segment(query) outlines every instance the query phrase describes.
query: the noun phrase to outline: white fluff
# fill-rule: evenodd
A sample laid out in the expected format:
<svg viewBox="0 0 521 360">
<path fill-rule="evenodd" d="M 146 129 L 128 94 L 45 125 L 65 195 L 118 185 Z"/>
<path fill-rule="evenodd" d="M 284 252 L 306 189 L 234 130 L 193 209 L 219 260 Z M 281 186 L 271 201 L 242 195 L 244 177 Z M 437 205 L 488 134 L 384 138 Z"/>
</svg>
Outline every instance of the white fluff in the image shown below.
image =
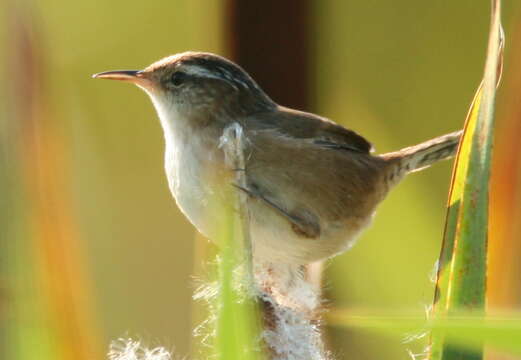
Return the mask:
<svg viewBox="0 0 521 360">
<path fill-rule="evenodd" d="M 144 346 L 140 340 L 134 340 L 130 338 L 121 338 L 110 343 L 110 348 L 107 355 L 109 360 L 172 360 L 173 358 L 171 353 L 163 347 L 147 348 L 149 347 Z"/>
</svg>

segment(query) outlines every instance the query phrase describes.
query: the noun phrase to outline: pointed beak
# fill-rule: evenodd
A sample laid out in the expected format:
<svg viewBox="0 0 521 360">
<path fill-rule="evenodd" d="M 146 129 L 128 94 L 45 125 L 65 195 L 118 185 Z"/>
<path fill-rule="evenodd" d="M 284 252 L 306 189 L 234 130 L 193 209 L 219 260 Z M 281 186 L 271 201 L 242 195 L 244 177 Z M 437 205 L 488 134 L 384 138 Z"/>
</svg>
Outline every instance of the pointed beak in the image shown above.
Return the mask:
<svg viewBox="0 0 521 360">
<path fill-rule="evenodd" d="M 155 88 L 154 81 L 147 76 L 147 72 L 143 71 L 133 70 L 122 70 L 118 71 L 111 71 L 103 72 L 92 75 L 93 78 L 116 80 L 134 83 L 136 85 L 144 89 L 152 90 Z"/>
<path fill-rule="evenodd" d="M 133 70 L 125 70 L 123 71 L 110 71 L 98 73 L 93 75 L 92 78 L 97 78 L 115 80 L 137 82 L 144 77 L 142 77 L 143 72 L 139 71 Z"/>
</svg>

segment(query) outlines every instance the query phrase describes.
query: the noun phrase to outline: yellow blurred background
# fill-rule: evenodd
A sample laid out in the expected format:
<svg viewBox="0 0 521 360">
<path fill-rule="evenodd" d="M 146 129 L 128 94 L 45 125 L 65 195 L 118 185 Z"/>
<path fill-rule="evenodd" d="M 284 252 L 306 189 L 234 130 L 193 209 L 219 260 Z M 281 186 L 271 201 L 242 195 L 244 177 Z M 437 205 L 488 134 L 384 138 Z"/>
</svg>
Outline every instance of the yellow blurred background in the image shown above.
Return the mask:
<svg viewBox="0 0 521 360">
<path fill-rule="evenodd" d="M 170 195 L 163 172 L 163 136 L 150 101 L 140 90 L 125 84 L 91 80 L 92 73 L 118 69 L 139 69 L 166 55 L 187 50 L 201 50 L 231 56 L 228 19 L 233 1 L 193 0 L 128 2 L 124 1 L 5 0 L 0 21 L 0 73 L 4 81 L 0 89 L 0 138 L 2 149 L 0 164 L 1 317 L 7 338 L 5 350 L 10 359 L 37 359 L 45 336 L 57 345 L 46 350 L 58 359 L 102 358 L 110 341 L 122 336 L 137 336 L 150 343 L 167 345 L 184 357 L 195 342 L 191 331 L 197 324 L 193 302 L 194 277 L 203 275 L 202 255 L 209 246 L 180 213 Z M 489 16 L 488 0 L 429 1 L 327 1 L 291 2 L 307 8 L 308 101 L 303 109 L 324 115 L 366 136 L 380 153 L 395 150 L 460 128 L 483 72 Z M 432 303 L 433 285 L 429 279 L 440 250 L 451 164 L 447 162 L 409 177 L 381 205 L 373 224 L 352 250 L 328 262 L 325 278 L 327 306 L 366 311 L 421 311 Z M 520 72 L 521 8 L 515 1 L 504 1 L 503 19 L 507 37 L 505 71 L 498 101 L 498 141 L 496 147 L 497 171 L 493 172 L 494 189 L 491 209 L 490 304 L 502 308 L 520 308 L 520 265 L 515 260 L 520 254 L 521 225 L 505 220 L 520 212 L 521 150 L 503 145 L 521 134 Z M 408 348 L 422 349 L 417 345 L 357 331 L 329 331 L 330 344 L 338 358 L 377 359 L 406 359 Z M 285 55 L 294 44 L 290 42 L 270 50 Z M 273 79 L 283 76 L 286 69 L 281 66 L 269 70 Z M 271 14 L 259 12 L 269 28 Z M 280 63 L 291 64 L 291 59 L 283 58 Z"/>
</svg>

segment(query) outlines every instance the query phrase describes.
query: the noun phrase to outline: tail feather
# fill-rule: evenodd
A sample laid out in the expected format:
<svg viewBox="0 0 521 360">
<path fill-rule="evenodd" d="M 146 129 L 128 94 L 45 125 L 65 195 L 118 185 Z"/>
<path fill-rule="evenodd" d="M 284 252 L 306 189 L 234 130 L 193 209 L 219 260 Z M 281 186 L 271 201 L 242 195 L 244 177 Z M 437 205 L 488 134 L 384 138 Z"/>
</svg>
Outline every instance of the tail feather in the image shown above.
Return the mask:
<svg viewBox="0 0 521 360">
<path fill-rule="evenodd" d="M 455 155 L 461 136 L 462 130 L 444 135 L 427 141 L 420 144 L 405 148 L 398 151 L 380 155 L 380 157 L 392 164 L 392 178 L 399 179 L 410 172 L 418 171 L 429 166 L 438 161 L 451 158 Z"/>
</svg>

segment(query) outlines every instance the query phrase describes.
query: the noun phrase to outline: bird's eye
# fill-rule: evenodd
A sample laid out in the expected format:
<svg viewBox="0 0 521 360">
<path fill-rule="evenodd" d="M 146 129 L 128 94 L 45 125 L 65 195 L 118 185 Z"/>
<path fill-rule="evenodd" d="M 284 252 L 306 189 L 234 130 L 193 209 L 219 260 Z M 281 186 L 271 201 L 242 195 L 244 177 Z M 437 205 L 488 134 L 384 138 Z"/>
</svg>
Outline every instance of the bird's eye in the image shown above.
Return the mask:
<svg viewBox="0 0 521 360">
<path fill-rule="evenodd" d="M 178 86 L 182 85 L 187 77 L 187 76 L 185 73 L 178 71 L 174 73 L 173 73 L 171 77 L 171 81 L 173 85 L 177 87 Z"/>
</svg>

